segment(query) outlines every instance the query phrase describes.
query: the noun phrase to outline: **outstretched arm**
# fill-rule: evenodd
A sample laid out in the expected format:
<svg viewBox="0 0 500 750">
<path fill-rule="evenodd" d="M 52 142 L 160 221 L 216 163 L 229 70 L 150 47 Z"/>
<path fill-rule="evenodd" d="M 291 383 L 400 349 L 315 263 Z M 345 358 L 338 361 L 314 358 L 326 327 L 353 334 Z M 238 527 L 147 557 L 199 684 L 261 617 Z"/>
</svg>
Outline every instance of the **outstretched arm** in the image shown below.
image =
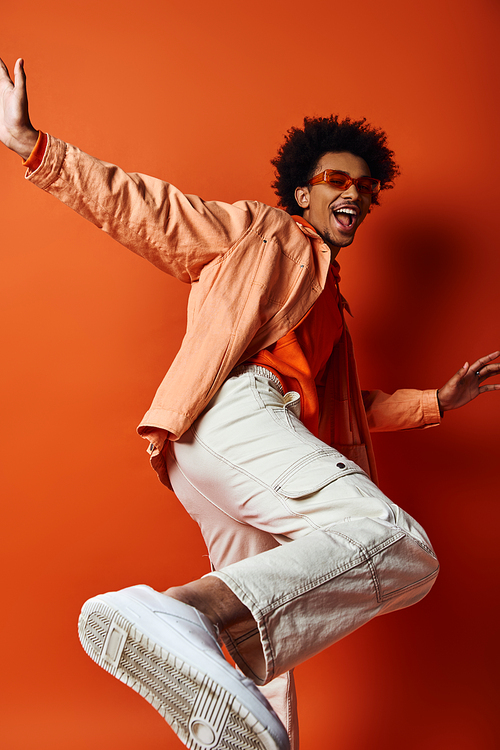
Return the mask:
<svg viewBox="0 0 500 750">
<path fill-rule="evenodd" d="M 493 363 L 500 355 L 500 350 L 475 361 L 471 366 L 468 362 L 439 390 L 428 390 L 422 391 L 410 389 L 399 390 L 390 395 L 379 391 L 363 391 L 362 394 L 370 431 L 375 432 L 394 431 L 429 427 L 437 425 L 444 412 L 461 407 L 482 393 L 500 390 L 500 384 L 484 384 L 486 380 L 500 374 L 500 363 Z"/>
<path fill-rule="evenodd" d="M 197 280 L 203 268 L 216 258 L 221 256 L 243 236 L 259 211 L 259 204 L 241 204 L 228 205 L 222 202 L 211 201 L 207 202 L 196 196 L 186 195 L 170 184 L 146 175 L 126 173 L 118 167 L 85 154 L 73 146 L 48 135 L 42 161 L 35 167 L 29 164 L 26 178 L 60 200 L 125 246 L 153 263 L 162 270 L 186 282 Z M 26 160 L 31 156 L 40 135 L 30 122 L 23 59 L 18 59 L 14 67 L 14 83 L 4 62 L 0 60 L 0 141 Z"/>
<path fill-rule="evenodd" d="M 488 379 L 500 373 L 500 363 L 492 364 L 493 360 L 500 358 L 500 351 L 496 351 L 479 359 L 470 365 L 467 361 L 463 366 L 437 393 L 441 411 L 443 412 L 461 407 L 475 398 L 482 393 L 500 390 L 500 384 L 483 384 Z"/>
<path fill-rule="evenodd" d="M 24 69 L 24 62 L 21 58 L 16 61 L 14 72 L 14 82 L 10 77 L 7 67 L 0 58 L 0 141 L 24 159 L 28 158 L 37 142 L 38 132 L 32 125 L 29 117 L 26 84 L 26 77 Z"/>
</svg>

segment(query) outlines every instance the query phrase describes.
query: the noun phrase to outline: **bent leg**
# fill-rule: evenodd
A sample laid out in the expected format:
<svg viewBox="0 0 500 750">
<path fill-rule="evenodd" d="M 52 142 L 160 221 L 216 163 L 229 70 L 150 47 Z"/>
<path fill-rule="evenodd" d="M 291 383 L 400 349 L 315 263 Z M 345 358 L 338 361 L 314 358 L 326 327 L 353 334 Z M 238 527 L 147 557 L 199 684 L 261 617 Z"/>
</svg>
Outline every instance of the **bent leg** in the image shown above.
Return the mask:
<svg viewBox="0 0 500 750">
<path fill-rule="evenodd" d="M 403 518 L 398 525 L 374 519 L 365 518 L 336 524 L 314 532 L 291 543 L 224 568 L 212 574 L 222 580 L 251 612 L 258 626 L 266 667 L 258 675 L 258 684 L 262 684 L 287 671 L 323 650 L 377 616 L 414 604 L 429 592 L 438 574 L 438 564 L 434 554 L 424 541 L 409 533 Z M 252 679 L 262 663 L 255 660 L 252 664 Z M 245 672 L 245 662 L 237 662 Z"/>
<path fill-rule="evenodd" d="M 211 573 L 223 581 L 252 614 L 259 631 L 259 640 L 246 634 L 230 639 L 229 648 L 239 667 L 260 685 L 265 683 L 338 640 L 377 615 L 414 603 L 428 592 L 438 572 L 437 561 L 423 529 L 392 502 L 369 479 L 359 467 L 309 433 L 297 417 L 299 406 L 294 394 L 283 395 L 270 379 L 248 370 L 237 377 L 230 377 L 189 431 L 172 446 L 172 459 L 202 497 L 234 521 L 270 535 L 281 545 Z"/>
</svg>

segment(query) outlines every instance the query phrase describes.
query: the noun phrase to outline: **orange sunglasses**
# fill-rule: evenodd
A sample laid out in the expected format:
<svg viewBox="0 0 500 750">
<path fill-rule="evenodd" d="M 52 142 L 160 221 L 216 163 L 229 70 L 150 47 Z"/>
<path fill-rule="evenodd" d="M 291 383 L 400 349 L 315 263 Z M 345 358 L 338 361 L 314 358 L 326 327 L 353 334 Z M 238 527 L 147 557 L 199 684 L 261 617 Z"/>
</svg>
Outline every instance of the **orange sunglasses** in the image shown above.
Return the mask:
<svg viewBox="0 0 500 750">
<path fill-rule="evenodd" d="M 354 184 L 359 193 L 374 196 L 380 191 L 380 180 L 365 176 L 358 178 L 351 178 L 346 172 L 328 169 L 314 176 L 307 184 L 314 185 L 319 184 L 324 182 L 331 185 L 337 190 L 344 191 Z"/>
</svg>

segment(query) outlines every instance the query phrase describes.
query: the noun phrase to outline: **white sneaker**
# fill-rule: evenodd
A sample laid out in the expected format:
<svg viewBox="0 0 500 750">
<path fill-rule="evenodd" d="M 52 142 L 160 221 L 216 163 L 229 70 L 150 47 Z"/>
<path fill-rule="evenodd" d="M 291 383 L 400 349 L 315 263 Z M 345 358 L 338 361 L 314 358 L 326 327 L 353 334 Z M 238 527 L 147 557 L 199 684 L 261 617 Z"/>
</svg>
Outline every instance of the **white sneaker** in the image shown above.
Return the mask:
<svg viewBox="0 0 500 750">
<path fill-rule="evenodd" d="M 228 664 L 218 644 L 214 627 L 207 617 L 192 607 L 141 585 L 97 596 L 84 604 L 79 622 L 80 640 L 87 654 L 103 668 L 138 692 L 157 709 L 185 745 L 193 750 L 289 750 L 289 743 L 286 731 L 266 699 L 253 683 Z"/>
</svg>

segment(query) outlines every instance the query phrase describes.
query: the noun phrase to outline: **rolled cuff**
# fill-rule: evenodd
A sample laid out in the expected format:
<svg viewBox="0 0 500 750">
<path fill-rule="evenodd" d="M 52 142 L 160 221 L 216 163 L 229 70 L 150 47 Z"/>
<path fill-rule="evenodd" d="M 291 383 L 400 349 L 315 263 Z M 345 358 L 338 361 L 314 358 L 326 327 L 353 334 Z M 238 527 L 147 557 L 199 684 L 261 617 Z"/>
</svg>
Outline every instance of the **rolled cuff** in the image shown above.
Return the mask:
<svg viewBox="0 0 500 750">
<path fill-rule="evenodd" d="M 390 395 L 377 391 L 363 392 L 363 400 L 367 415 L 370 432 L 394 431 L 412 429 L 422 429 L 439 425 L 441 421 L 436 389 L 431 390 L 401 389 Z"/>
<path fill-rule="evenodd" d="M 29 157 L 21 163 L 27 168 L 27 174 L 35 171 L 41 164 L 43 160 L 48 142 L 47 135 L 41 131 L 39 131 L 38 139 Z"/>
</svg>

